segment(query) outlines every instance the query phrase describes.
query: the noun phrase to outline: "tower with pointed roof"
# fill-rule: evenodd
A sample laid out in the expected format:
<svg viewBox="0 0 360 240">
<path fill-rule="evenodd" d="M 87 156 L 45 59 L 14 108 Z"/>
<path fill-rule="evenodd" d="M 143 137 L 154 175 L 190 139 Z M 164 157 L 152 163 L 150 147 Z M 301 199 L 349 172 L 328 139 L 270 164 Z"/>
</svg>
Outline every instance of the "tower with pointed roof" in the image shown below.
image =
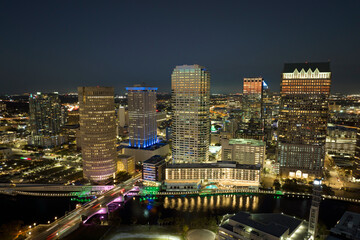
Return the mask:
<svg viewBox="0 0 360 240">
<path fill-rule="evenodd" d="M 324 163 L 328 112 L 328 98 L 330 93 L 331 79 L 330 62 L 323 62 L 321 63 L 290 63 L 284 65 L 280 89 L 281 98 L 280 107 L 278 137 L 278 161 L 280 164 L 280 172 L 283 177 L 298 178 L 306 178 L 321 177 Z"/>
</svg>

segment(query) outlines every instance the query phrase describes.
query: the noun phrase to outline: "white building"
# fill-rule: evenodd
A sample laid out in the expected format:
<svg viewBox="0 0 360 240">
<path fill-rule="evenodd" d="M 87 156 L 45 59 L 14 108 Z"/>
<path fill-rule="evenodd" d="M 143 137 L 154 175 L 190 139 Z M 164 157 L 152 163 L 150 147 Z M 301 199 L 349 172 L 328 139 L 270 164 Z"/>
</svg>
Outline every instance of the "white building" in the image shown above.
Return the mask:
<svg viewBox="0 0 360 240">
<path fill-rule="evenodd" d="M 187 191 L 196 190 L 203 185 L 209 184 L 223 186 L 248 187 L 257 188 L 260 183 L 260 165 L 244 165 L 233 162 L 228 162 L 220 161 L 216 163 L 177 164 L 168 165 L 165 171 L 165 183 L 167 191 Z"/>
</svg>

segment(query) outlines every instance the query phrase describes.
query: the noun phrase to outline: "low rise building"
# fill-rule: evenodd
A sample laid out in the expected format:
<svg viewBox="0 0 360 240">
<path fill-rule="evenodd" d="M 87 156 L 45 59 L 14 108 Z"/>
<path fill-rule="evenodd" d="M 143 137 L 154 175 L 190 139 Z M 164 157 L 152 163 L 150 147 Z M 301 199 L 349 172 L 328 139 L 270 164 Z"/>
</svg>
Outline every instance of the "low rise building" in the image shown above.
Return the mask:
<svg viewBox="0 0 360 240">
<path fill-rule="evenodd" d="M 120 154 L 119 156 L 118 154 L 116 166 L 117 172 L 124 171 L 128 172 L 130 174 L 134 174 L 135 172 L 135 160 L 134 156 L 124 155 L 125 154 Z"/>
<path fill-rule="evenodd" d="M 244 240 L 248 239 L 257 240 L 261 240 L 265 239 L 272 240 L 280 240 L 284 239 L 301 240 L 305 239 L 307 232 L 306 225 L 304 221 L 288 215 L 280 213 L 262 213 L 252 214 L 245 212 L 240 212 L 222 222 L 219 228 L 218 236 L 220 240 L 228 240 L 239 239 Z"/>
<path fill-rule="evenodd" d="M 331 236 L 327 239 L 343 239 L 360 240 L 360 214 L 354 212 L 346 211 L 343 215 L 340 220 L 335 226 L 335 227 L 331 228 L 330 233 Z"/>
<path fill-rule="evenodd" d="M 219 161 L 215 163 L 176 164 L 168 165 L 165 171 L 165 186 L 168 191 L 193 191 L 197 190 L 203 186 L 208 184 L 217 185 L 220 187 L 228 186 L 235 187 L 243 187 L 258 188 L 260 181 L 260 165 L 248 165 L 242 164 L 232 161 Z"/>
<path fill-rule="evenodd" d="M 141 162 L 141 163 L 155 155 L 165 156 L 169 154 L 170 152 L 169 148 L 169 144 L 165 143 L 157 143 L 155 144 L 145 148 L 127 147 L 124 148 L 124 154 L 127 155 L 134 156 L 136 162 Z"/>
<path fill-rule="evenodd" d="M 165 178 L 165 170 L 166 162 L 164 157 L 157 155 L 156 155 L 143 162 L 143 169 L 142 174 L 143 180 L 148 181 L 153 181 L 162 182 Z"/>
<path fill-rule="evenodd" d="M 264 141 L 260 140 L 248 139 L 222 139 L 222 160 L 229 161 L 235 161 L 241 164 L 259 164 L 263 165 L 265 158 L 265 151 L 266 147 Z"/>
<path fill-rule="evenodd" d="M 52 147 L 59 146 L 67 142 L 68 141 L 67 136 L 61 135 L 54 135 L 50 136 L 44 135 L 33 135 L 28 137 L 28 144 L 31 145 L 45 147 Z"/>
</svg>

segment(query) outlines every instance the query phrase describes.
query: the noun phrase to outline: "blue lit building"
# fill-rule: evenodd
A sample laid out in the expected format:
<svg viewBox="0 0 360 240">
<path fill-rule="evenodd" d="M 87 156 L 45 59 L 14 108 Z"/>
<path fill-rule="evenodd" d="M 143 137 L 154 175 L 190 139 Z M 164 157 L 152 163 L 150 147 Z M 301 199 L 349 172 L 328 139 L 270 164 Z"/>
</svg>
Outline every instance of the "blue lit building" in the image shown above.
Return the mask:
<svg viewBox="0 0 360 240">
<path fill-rule="evenodd" d="M 156 110 L 156 94 L 157 88 L 149 87 L 145 87 L 140 85 L 136 85 L 133 87 L 127 87 L 126 89 L 128 93 L 128 103 L 129 125 L 129 147 L 142 148 L 146 148 L 151 146 L 157 143 L 157 133 Z"/>
</svg>

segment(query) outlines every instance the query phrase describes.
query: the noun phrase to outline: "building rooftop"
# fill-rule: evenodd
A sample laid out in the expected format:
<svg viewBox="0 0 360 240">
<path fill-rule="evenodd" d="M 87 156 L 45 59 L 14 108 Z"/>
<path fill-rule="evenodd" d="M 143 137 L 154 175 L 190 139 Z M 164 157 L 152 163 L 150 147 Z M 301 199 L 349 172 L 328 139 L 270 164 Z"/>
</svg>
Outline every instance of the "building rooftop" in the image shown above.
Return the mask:
<svg viewBox="0 0 360 240">
<path fill-rule="evenodd" d="M 230 218 L 232 220 L 254 229 L 255 231 L 258 230 L 277 237 L 281 237 L 288 229 L 291 236 L 298 228 L 302 224 L 303 220 L 298 219 L 288 215 L 277 213 L 266 213 L 252 214 L 244 212 L 240 212 Z"/>
<path fill-rule="evenodd" d="M 310 63 L 304 62 L 306 63 L 285 63 L 283 73 L 293 73 L 295 70 L 296 68 L 299 72 L 303 69 L 307 72 L 310 68 L 313 72 L 314 71 L 317 69 L 321 72 L 331 72 L 330 67 L 330 62 L 324 62 Z"/>
<path fill-rule="evenodd" d="M 347 239 L 352 239 L 356 240 L 360 239 L 360 214 L 354 212 L 346 211 L 341 218 L 338 224 L 330 230 L 331 233 L 337 236 L 346 236 Z"/>
<path fill-rule="evenodd" d="M 162 162 L 163 161 L 165 161 L 165 158 L 159 155 L 154 155 L 156 156 L 153 156 L 150 158 L 144 161 L 143 164 L 153 164 L 155 165 Z"/>
<path fill-rule="evenodd" d="M 129 158 L 134 157 L 129 155 L 123 154 L 119 154 L 118 157 L 120 159 L 124 159 L 127 158 L 125 159 Z"/>
<path fill-rule="evenodd" d="M 217 161 L 219 162 L 209 163 L 189 163 L 171 164 L 166 167 L 169 168 L 232 168 L 245 169 L 256 170 L 260 170 L 261 166 L 259 165 L 254 165 L 240 164 L 234 161 Z"/>
<path fill-rule="evenodd" d="M 264 142 L 260 140 L 250 139 L 245 139 L 239 138 L 241 139 L 231 139 L 229 140 L 229 144 L 244 144 L 254 146 L 265 146 L 265 143 Z"/>
<path fill-rule="evenodd" d="M 195 69 L 204 68 L 204 67 L 197 64 L 192 64 L 194 65 L 184 65 L 176 66 L 175 69 Z"/>
<path fill-rule="evenodd" d="M 169 144 L 166 142 L 159 142 L 145 148 L 141 148 L 135 147 L 125 146 L 125 148 L 138 149 L 152 151 L 160 148 Z"/>
</svg>

